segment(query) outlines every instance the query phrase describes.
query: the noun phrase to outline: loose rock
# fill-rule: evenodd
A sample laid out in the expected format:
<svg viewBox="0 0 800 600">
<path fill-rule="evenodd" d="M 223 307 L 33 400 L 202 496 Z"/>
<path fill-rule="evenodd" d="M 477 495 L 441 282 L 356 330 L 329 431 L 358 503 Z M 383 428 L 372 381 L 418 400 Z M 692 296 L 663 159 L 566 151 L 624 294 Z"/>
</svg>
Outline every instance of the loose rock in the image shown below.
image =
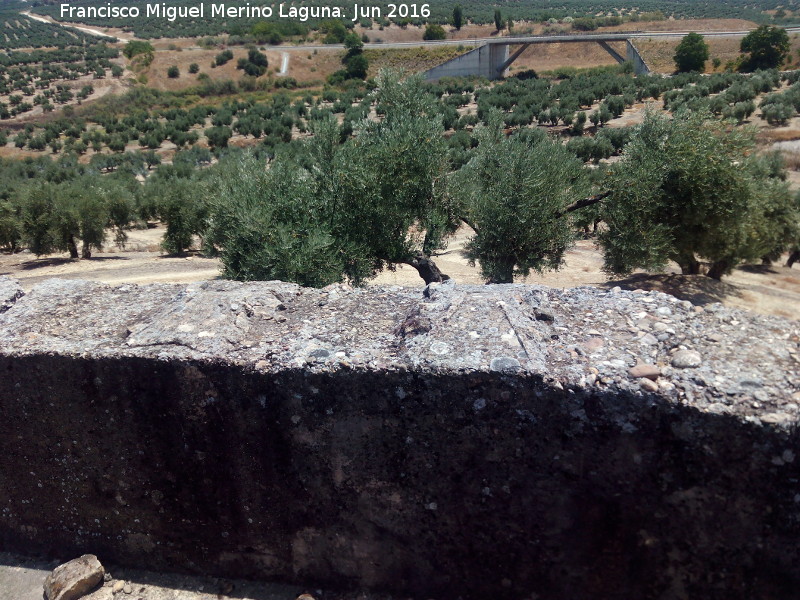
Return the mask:
<svg viewBox="0 0 800 600">
<path fill-rule="evenodd" d="M 59 566 L 45 579 L 44 588 L 45 595 L 48 600 L 77 600 L 90 592 L 103 581 L 105 570 L 95 555 L 87 554 Z"/>
</svg>

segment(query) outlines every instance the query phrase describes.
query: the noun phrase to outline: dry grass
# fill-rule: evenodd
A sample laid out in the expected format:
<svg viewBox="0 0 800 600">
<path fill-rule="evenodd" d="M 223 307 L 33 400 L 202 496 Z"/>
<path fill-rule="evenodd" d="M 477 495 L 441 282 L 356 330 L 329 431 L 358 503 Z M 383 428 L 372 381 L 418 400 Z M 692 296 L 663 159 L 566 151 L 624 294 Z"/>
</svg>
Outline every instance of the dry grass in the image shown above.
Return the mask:
<svg viewBox="0 0 800 600">
<path fill-rule="evenodd" d="M 758 138 L 759 143 L 769 144 L 779 142 L 800 140 L 800 129 L 764 129 L 759 131 Z"/>
<path fill-rule="evenodd" d="M 509 74 L 529 69 L 540 71 L 548 71 L 563 67 L 578 67 L 583 68 L 617 64 L 616 60 L 594 41 L 585 43 L 566 43 L 534 44 L 528 47 L 516 61 L 510 67 Z M 608 44 L 624 56 L 625 52 L 625 42 Z M 511 55 L 519 46 L 513 46 L 508 50 Z"/>
<path fill-rule="evenodd" d="M 671 73 L 675 70 L 674 56 L 676 48 L 680 42 L 679 38 L 671 39 L 645 38 L 636 41 L 636 45 L 645 60 L 653 71 L 663 73 Z M 707 38 L 706 41 L 709 47 L 710 58 L 706 65 L 706 73 L 714 72 L 713 58 L 720 58 L 722 70 L 729 61 L 736 60 L 740 55 L 741 38 L 725 38 Z M 790 36 L 791 50 L 788 62 L 784 65 L 784 69 L 795 69 L 800 68 L 800 35 L 796 34 Z"/>
<path fill-rule="evenodd" d="M 211 66 L 215 57 L 221 50 L 215 49 L 200 49 L 177 51 L 164 50 L 155 52 L 153 62 L 142 72 L 147 78 L 147 85 L 158 90 L 171 91 L 178 91 L 198 84 L 197 75 L 188 73 L 190 64 L 197 63 L 200 68 L 200 73 L 205 73 L 213 80 L 239 80 L 244 73 L 236 69 L 237 59 L 246 57 L 248 52 L 244 47 L 230 48 L 235 57 L 224 65 L 213 68 Z M 272 50 L 265 52 L 268 59 L 270 71 L 279 70 L 281 62 L 281 52 Z M 175 79 L 167 78 L 167 70 L 174 65 L 179 67 L 180 77 Z"/>
<path fill-rule="evenodd" d="M 345 51 L 336 49 L 316 50 L 318 51 L 309 50 L 305 51 L 297 50 L 289 51 L 290 59 L 287 76 L 291 77 L 304 84 L 312 84 L 316 82 L 322 82 L 332 73 L 342 68 L 341 60 Z"/>
<path fill-rule="evenodd" d="M 471 48 L 463 49 L 453 46 L 445 47 L 423 48 L 383 49 L 368 49 L 364 51 L 364 55 L 369 61 L 370 66 L 369 73 L 371 77 L 384 68 L 401 68 L 410 72 L 418 72 L 432 68 L 472 49 Z"/>
<path fill-rule="evenodd" d="M 792 171 L 800 171 L 800 152 L 794 151 L 785 151 L 781 152 L 786 168 Z"/>
</svg>

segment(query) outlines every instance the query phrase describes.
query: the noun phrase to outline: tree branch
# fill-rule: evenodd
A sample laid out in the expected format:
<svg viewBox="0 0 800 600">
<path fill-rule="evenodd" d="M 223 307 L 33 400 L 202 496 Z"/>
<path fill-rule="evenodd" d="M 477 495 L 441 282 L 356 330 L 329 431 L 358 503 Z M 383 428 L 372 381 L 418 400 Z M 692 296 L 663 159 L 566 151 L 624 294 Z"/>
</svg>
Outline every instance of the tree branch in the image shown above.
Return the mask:
<svg viewBox="0 0 800 600">
<path fill-rule="evenodd" d="M 579 200 L 568 206 L 562 211 L 555 214 L 556 218 L 562 217 L 571 212 L 573 212 L 582 208 L 596 204 L 600 202 L 611 195 L 612 191 L 607 191 L 600 194 L 587 198 Z"/>
</svg>

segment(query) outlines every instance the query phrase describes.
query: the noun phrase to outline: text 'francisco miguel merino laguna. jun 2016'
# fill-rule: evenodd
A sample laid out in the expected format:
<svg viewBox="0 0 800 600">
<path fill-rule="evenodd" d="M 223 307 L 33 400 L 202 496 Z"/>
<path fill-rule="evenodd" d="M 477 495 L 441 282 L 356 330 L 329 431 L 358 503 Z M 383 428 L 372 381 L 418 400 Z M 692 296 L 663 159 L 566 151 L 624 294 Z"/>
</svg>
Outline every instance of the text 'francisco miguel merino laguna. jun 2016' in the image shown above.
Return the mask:
<svg viewBox="0 0 800 600">
<path fill-rule="evenodd" d="M 260 19 L 282 18 L 303 21 L 311 19 L 349 19 L 355 22 L 362 18 L 378 19 L 383 18 L 428 18 L 430 14 L 429 4 L 389 4 L 383 7 L 354 4 L 346 6 L 297 6 L 283 2 L 277 6 L 244 4 L 232 6 L 221 3 L 199 3 L 195 5 L 171 5 L 167 3 L 149 3 L 142 5 L 113 5 L 109 3 L 98 6 L 78 6 L 67 3 L 60 3 L 60 18 L 65 20 L 78 19 L 132 19 L 140 17 L 162 19 L 172 22 L 181 19 L 229 19 L 233 18 Z"/>
</svg>

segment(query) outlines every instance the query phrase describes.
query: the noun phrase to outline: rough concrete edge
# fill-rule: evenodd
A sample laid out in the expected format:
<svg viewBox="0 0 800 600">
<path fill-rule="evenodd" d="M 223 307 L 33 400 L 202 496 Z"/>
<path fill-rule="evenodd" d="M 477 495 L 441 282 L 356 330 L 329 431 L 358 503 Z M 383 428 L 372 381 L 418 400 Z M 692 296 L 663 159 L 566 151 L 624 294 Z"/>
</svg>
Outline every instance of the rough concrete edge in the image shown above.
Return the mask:
<svg viewBox="0 0 800 600">
<path fill-rule="evenodd" d="M 21 298 L 25 295 L 25 293 L 18 280 L 5 276 L 0 276 L 0 315 L 8 310 Z"/>
</svg>

